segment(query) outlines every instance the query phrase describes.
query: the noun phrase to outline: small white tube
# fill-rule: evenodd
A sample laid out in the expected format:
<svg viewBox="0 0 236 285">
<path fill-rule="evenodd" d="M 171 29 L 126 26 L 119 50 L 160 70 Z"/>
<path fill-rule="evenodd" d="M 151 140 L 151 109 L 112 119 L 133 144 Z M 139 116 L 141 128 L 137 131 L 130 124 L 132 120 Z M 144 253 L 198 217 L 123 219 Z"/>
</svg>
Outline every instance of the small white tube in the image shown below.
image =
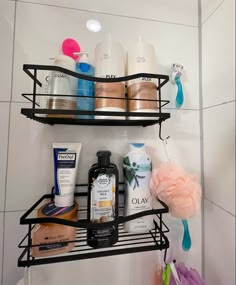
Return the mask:
<svg viewBox="0 0 236 285">
<path fill-rule="evenodd" d="M 53 143 L 54 164 L 55 198 L 55 205 L 58 207 L 71 207 L 74 203 L 74 194 L 76 177 L 81 148 L 82 148 L 82 143 Z"/>
</svg>

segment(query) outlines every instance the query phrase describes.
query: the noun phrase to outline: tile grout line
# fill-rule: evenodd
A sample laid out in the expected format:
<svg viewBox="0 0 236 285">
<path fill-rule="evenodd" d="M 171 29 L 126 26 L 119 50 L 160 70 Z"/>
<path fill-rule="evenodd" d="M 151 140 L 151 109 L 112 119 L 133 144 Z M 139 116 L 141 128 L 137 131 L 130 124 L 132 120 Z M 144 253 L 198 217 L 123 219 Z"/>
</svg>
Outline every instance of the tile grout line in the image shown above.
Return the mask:
<svg viewBox="0 0 236 285">
<path fill-rule="evenodd" d="M 236 218 L 236 214 L 234 214 L 224 208 L 218 204 L 214 202 L 206 197 L 204 197 L 204 199 L 211 203 L 223 211 L 232 216 L 235 218 Z"/>
<path fill-rule="evenodd" d="M 203 26 L 211 17 L 212 15 L 213 17 L 213 15 L 220 7 L 224 2 L 226 0 L 224 0 L 212 11 L 213 12 L 209 14 L 211 15 L 207 16 L 207 17 L 202 23 Z"/>
<path fill-rule="evenodd" d="M 4 208 L 3 217 L 3 233 L 2 252 L 2 268 L 1 285 L 5 285 L 3 283 L 4 270 L 5 252 L 4 247 L 5 249 L 5 230 L 6 222 L 5 224 L 6 210 L 6 206 L 7 186 L 8 168 L 9 152 L 10 132 L 10 124 L 11 108 L 11 104 L 13 89 L 13 72 L 14 60 L 15 42 L 15 38 L 16 20 L 16 16 L 17 2 L 15 2 L 14 13 L 14 22 L 13 29 L 12 48 L 12 61 L 11 68 L 12 66 L 11 75 L 10 99 L 9 106 L 8 125 L 8 129 L 7 148 L 7 154 L 6 165 L 5 184 Z"/>
<path fill-rule="evenodd" d="M 202 9 L 201 0 L 198 0 L 198 38 L 199 60 L 199 117 L 200 139 L 200 153 L 201 177 L 202 193 L 202 197 L 206 196 L 205 195 L 205 191 L 204 170 L 204 141 L 203 120 L 203 102 L 202 81 Z M 202 199 L 201 202 L 201 240 L 202 238 L 201 247 L 201 266 L 203 279 L 205 279 L 205 247 L 204 236 L 205 220 L 204 199 Z"/>
<path fill-rule="evenodd" d="M 196 28 L 198 28 L 198 26 L 172 22 L 156 20 L 153 19 L 143 18 L 132 16 L 117 14 L 100 12 L 98 11 L 93 11 L 85 9 L 81 9 L 69 7 L 60 6 L 51 4 L 34 2 L 26 1 L 22 0 L 18 0 L 15 2 L 26 3 L 36 5 L 52 7 L 60 8 L 64 9 L 80 11 L 84 12 L 95 13 L 102 15 L 114 16 L 117 17 L 130 18 L 140 20 L 149 21 L 153 22 L 169 24 L 181 26 Z"/>
<path fill-rule="evenodd" d="M 230 100 L 225 102 L 224 102 L 210 106 L 206 107 L 203 107 L 203 111 L 204 110 L 216 107 L 231 103 L 236 102 L 236 100 Z"/>
</svg>

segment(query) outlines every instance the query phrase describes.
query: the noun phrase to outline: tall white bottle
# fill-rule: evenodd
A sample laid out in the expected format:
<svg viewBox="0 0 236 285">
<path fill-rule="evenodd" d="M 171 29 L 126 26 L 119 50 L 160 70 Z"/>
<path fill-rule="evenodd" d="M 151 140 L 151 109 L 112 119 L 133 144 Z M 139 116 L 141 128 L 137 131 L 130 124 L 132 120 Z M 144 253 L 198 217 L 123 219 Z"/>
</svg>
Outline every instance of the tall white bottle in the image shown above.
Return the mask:
<svg viewBox="0 0 236 285">
<path fill-rule="evenodd" d="M 110 34 L 108 34 L 103 41 L 96 46 L 95 53 L 95 76 L 97 77 L 110 78 L 121 77 L 125 75 L 125 55 L 124 50 L 120 43 L 113 40 Z M 97 97 L 95 100 L 95 111 L 110 111 L 125 112 L 125 82 L 104 83 L 98 82 L 95 85 L 95 96 Z M 124 119 L 124 116 L 95 116 L 95 118 L 102 119 Z M 105 97 L 111 97 L 109 98 L 103 98 Z"/>
<path fill-rule="evenodd" d="M 157 79 L 153 79 L 144 77 L 142 78 L 135 79 L 128 81 L 128 98 L 133 99 L 143 99 L 141 100 L 128 100 L 128 108 L 129 112 L 156 112 L 158 107 L 157 101 L 144 101 L 147 100 L 157 100 Z M 128 75 L 139 73 L 157 73 L 156 60 L 155 55 L 155 51 L 154 47 L 150 44 L 143 41 L 142 37 L 139 37 L 137 41 L 132 45 L 128 51 Z M 151 118 L 139 117 L 129 117 L 129 119 L 149 119 Z"/>
<path fill-rule="evenodd" d="M 125 216 L 131 215 L 142 211 L 151 210 L 152 208 L 151 194 L 150 193 L 149 184 L 151 176 L 152 164 L 151 160 L 145 150 L 145 145 L 141 143 L 135 144 L 129 144 L 130 151 L 124 158 L 123 163 L 123 167 L 125 183 Z M 125 223 L 124 228 L 127 232 L 136 233 L 140 233 L 150 231 L 153 227 L 153 216 L 145 216 Z"/>
</svg>

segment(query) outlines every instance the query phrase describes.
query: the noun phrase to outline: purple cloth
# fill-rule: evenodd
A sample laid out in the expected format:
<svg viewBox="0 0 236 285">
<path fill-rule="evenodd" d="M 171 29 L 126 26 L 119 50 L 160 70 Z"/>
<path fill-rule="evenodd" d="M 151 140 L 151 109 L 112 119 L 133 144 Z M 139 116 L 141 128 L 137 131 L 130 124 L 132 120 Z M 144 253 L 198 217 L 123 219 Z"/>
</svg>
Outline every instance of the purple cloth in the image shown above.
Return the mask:
<svg viewBox="0 0 236 285">
<path fill-rule="evenodd" d="M 182 263 L 178 263 L 180 264 L 175 264 L 176 270 L 178 274 L 181 284 L 182 285 L 206 285 L 204 281 L 201 278 L 199 274 L 196 270 L 191 268 L 189 269 Z M 176 285 L 176 283 L 172 274 L 171 276 L 170 285 Z"/>
</svg>

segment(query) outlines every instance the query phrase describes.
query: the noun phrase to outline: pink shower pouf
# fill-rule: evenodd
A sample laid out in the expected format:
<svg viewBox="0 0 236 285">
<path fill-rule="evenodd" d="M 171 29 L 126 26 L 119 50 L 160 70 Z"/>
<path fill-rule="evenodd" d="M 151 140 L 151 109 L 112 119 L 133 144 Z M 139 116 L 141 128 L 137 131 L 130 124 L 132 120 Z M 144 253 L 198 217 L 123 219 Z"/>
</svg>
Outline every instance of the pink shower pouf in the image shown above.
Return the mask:
<svg viewBox="0 0 236 285">
<path fill-rule="evenodd" d="M 152 171 L 152 176 L 150 181 L 150 185 L 151 193 L 158 198 L 168 205 L 171 214 L 176 217 L 182 219 L 187 219 L 193 216 L 198 212 L 200 208 L 201 194 L 201 187 L 197 180 L 197 177 L 188 173 L 182 168 L 175 165 L 171 163 L 163 163 L 160 167 L 156 168 Z"/>
</svg>

